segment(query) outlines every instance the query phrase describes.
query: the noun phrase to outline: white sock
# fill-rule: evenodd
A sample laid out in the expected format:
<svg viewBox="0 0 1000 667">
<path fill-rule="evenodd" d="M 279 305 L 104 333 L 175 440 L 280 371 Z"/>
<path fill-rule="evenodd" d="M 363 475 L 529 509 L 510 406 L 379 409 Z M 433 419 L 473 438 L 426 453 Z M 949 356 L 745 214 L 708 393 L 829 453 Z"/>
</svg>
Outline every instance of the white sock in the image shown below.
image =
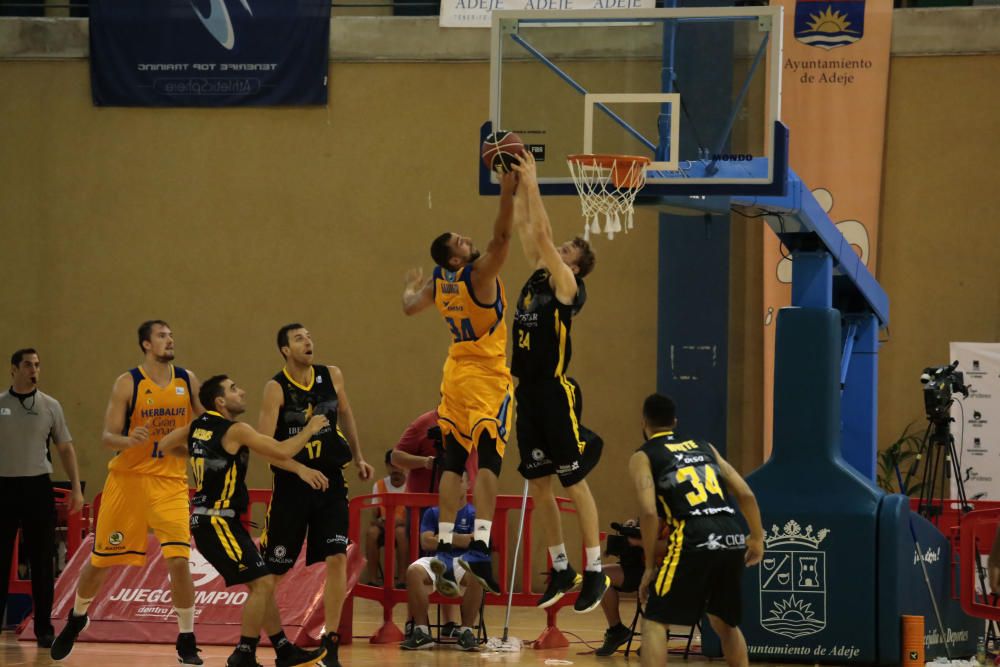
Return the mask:
<svg viewBox="0 0 1000 667">
<path fill-rule="evenodd" d="M 180 633 L 194 633 L 194 606 L 191 607 L 186 609 L 174 608 L 177 616 L 178 627 Z"/>
<path fill-rule="evenodd" d="M 452 544 L 454 531 L 454 523 L 439 522 L 439 540 L 445 544 Z"/>
<path fill-rule="evenodd" d="M 464 634 L 464 632 L 468 630 L 468 631 L 473 632 L 472 628 L 468 626 L 461 626 L 459 630 L 459 634 Z"/>
<path fill-rule="evenodd" d="M 492 520 L 479 519 L 477 518 L 474 522 L 474 532 L 473 541 L 481 541 L 488 545 L 489 545 L 492 524 Z"/>
<path fill-rule="evenodd" d="M 429 626 L 425 625 L 417 625 L 415 629 L 419 630 L 424 633 L 429 635 Z"/>
<path fill-rule="evenodd" d="M 75 599 L 73 613 L 78 616 L 82 616 L 86 614 L 94 598 L 83 598 L 77 592 Z"/>
<path fill-rule="evenodd" d="M 598 572 L 602 571 L 602 567 L 600 553 L 600 546 L 593 547 L 585 548 L 586 556 L 586 560 L 585 571 L 594 571 Z"/>
<path fill-rule="evenodd" d="M 548 551 L 551 557 L 553 570 L 558 571 L 564 571 L 568 569 L 568 558 L 565 552 L 565 547 L 563 543 L 558 545 L 548 547 Z"/>
</svg>

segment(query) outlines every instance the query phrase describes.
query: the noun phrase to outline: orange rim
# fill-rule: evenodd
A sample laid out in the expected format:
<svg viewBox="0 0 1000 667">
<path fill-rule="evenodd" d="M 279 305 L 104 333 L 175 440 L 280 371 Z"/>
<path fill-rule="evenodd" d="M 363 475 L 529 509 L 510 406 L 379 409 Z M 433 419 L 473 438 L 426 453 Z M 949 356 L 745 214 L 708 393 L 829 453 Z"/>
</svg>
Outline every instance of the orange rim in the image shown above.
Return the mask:
<svg viewBox="0 0 1000 667">
<path fill-rule="evenodd" d="M 567 160 L 581 166 L 596 167 L 610 170 L 609 178 L 614 187 L 620 190 L 636 190 L 644 185 L 645 175 L 645 170 L 651 162 L 649 158 L 642 156 L 609 154 L 576 154 L 567 156 Z"/>
<path fill-rule="evenodd" d="M 614 168 L 617 164 L 621 169 L 633 164 L 643 166 L 647 166 L 651 161 L 648 157 L 641 156 L 618 154 L 575 154 L 567 156 L 567 160 L 573 162 L 587 166 L 597 166 L 607 168 Z"/>
</svg>

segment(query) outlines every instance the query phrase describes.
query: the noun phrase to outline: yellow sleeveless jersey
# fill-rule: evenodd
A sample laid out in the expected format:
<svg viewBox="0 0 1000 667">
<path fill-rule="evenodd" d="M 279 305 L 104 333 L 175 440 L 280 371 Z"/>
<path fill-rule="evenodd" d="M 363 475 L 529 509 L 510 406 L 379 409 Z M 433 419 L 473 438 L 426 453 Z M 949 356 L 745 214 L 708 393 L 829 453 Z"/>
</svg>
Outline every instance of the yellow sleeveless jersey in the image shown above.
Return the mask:
<svg viewBox="0 0 1000 667">
<path fill-rule="evenodd" d="M 435 304 L 449 328 L 453 341 L 449 349 L 449 356 L 456 360 L 470 359 L 506 361 L 507 328 L 504 319 L 506 300 L 503 283 L 497 277 L 497 298 L 493 304 L 481 304 L 473 294 L 471 278 L 473 265 L 467 265 L 456 271 L 448 271 L 436 266 L 434 270 L 434 296 Z"/>
<path fill-rule="evenodd" d="M 150 438 L 144 443 L 119 452 L 108 464 L 109 470 L 167 477 L 187 479 L 185 459 L 173 456 L 165 457 L 158 449 L 158 442 L 174 429 L 189 424 L 193 418 L 193 411 L 189 375 L 185 369 L 171 365 L 171 380 L 165 387 L 161 387 L 148 378 L 141 367 L 129 370 L 133 380 L 133 394 L 127 410 L 123 435 L 127 435 L 133 428 L 146 425 L 150 432 Z"/>
</svg>

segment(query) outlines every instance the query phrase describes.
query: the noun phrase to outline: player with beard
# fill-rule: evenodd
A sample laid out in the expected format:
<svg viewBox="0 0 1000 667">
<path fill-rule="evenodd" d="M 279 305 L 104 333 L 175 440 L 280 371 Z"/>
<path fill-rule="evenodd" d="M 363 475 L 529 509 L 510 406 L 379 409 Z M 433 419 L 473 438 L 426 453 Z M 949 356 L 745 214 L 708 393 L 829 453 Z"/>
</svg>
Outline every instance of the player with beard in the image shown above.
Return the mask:
<svg viewBox="0 0 1000 667">
<path fill-rule="evenodd" d="M 448 231 L 432 241 L 431 256 L 437 266 L 427 281 L 419 269 L 409 271 L 403 296 L 403 312 L 409 316 L 435 305 L 447 323 L 453 339 L 444 368 L 438 417 L 444 440 L 444 468 L 439 487 L 440 516 L 449 520 L 439 522 L 439 550 L 431 564 L 438 592 L 456 589 L 451 554 L 455 524 L 451 522 L 460 508 L 461 477 L 471 450 L 478 451 L 479 469 L 474 486 L 475 524 L 472 543 L 457 562 L 489 592 L 500 592 L 492 571 L 489 545 L 500 471 L 511 418 L 511 378 L 506 359 L 507 328 L 504 319 L 506 299 L 499 273 L 507 257 L 512 230 L 513 197 L 518 177 L 510 172 L 501 176 L 500 208 L 494 224 L 493 235 L 485 253 L 480 254 L 469 238 Z"/>
<path fill-rule="evenodd" d="M 69 655 L 78 636 L 89 623 L 87 611 L 113 565 L 142 566 L 146 560 L 147 534 L 150 528 L 158 540 L 169 574 L 172 598 L 179 628 L 176 648 L 181 664 L 202 665 L 194 634 L 194 588 L 189 567 L 190 545 L 188 486 L 185 462 L 174 457 L 164 458 L 158 442 L 175 429 L 188 424 L 203 411 L 197 397 L 200 386 L 193 372 L 171 364 L 174 358 L 174 338 L 169 325 L 161 320 L 149 320 L 138 327 L 138 342 L 145 355 L 143 363 L 118 377 L 106 408 L 102 443 L 117 453 L 108 464 L 109 473 L 104 487 L 91 558 L 80 573 L 74 605 L 66 625 L 52 645 L 50 657 L 60 661 Z"/>
<path fill-rule="evenodd" d="M 747 644 L 739 628 L 742 611 L 741 584 L 744 568 L 760 563 L 764 549 L 764 534 L 758 503 L 748 484 L 708 441 L 683 440 L 674 436 L 677 419 L 676 407 L 671 397 L 653 393 L 643 403 L 642 420 L 645 443 L 632 455 L 628 466 L 638 497 L 645 568 L 638 591 L 643 610 L 641 667 L 663 667 L 667 661 L 667 633 L 670 624 L 692 626 L 705 614 L 720 640 L 723 654 L 729 667 L 748 667 Z M 658 565 L 656 561 L 656 544 L 660 534 L 660 520 L 665 520 L 671 527 L 666 557 Z M 739 509 L 749 527 L 749 537 L 735 515 Z"/>
<path fill-rule="evenodd" d="M 279 468 L 273 468 L 273 492 L 261 543 L 268 569 L 280 578 L 293 566 L 305 540 L 307 564 L 326 562 L 324 593 L 325 631 L 321 643 L 327 654 L 322 662 L 328 667 L 339 667 L 338 657 L 340 616 L 346 593 L 346 551 L 348 543 L 348 488 L 342 471 L 353 460 L 361 480 L 370 480 L 375 470 L 365 461 L 359 442 L 357 429 L 346 391 L 343 373 L 335 366 L 313 364 L 314 345 L 309 332 L 302 324 L 294 323 L 279 328 L 277 346 L 285 361 L 285 367 L 266 383 L 257 430 L 282 441 L 295 437 L 315 414 L 326 416 L 331 423 L 313 437 L 295 457 L 296 461 L 323 473 L 330 481 L 328 490 L 313 490 L 297 476 Z"/>
</svg>

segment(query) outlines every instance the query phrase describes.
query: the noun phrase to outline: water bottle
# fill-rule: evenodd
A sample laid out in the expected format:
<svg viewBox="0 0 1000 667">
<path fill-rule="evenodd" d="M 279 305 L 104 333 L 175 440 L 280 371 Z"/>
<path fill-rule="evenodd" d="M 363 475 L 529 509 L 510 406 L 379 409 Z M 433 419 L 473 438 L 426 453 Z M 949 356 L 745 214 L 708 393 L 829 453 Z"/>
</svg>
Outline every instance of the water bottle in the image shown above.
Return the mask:
<svg viewBox="0 0 1000 667">
<path fill-rule="evenodd" d="M 983 636 L 980 636 L 977 643 L 976 658 L 976 663 L 979 665 L 987 665 L 987 657 L 986 653 L 985 640 Z"/>
</svg>

